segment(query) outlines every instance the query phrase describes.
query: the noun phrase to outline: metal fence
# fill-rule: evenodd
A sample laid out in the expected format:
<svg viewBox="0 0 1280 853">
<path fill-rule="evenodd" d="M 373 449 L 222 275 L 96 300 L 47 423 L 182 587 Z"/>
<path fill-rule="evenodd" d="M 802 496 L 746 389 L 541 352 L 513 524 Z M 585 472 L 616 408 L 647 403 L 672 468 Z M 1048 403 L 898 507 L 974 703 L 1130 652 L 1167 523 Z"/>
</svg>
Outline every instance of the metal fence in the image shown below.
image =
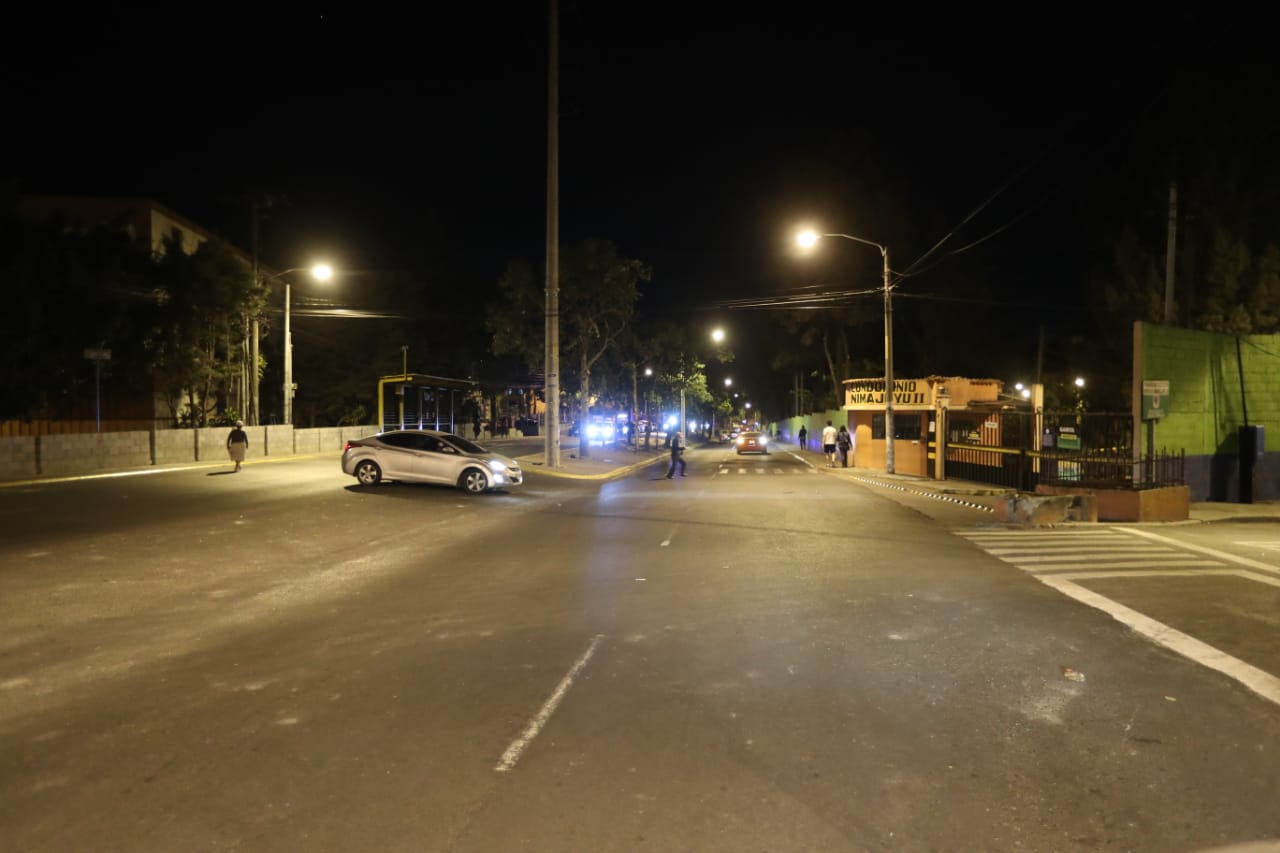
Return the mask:
<svg viewBox="0 0 1280 853">
<path fill-rule="evenodd" d="M 1031 492 L 1039 484 L 1131 489 L 1142 489 L 1185 484 L 1185 453 L 1162 450 L 1135 461 L 1133 454 L 1131 413 L 1044 412 L 1038 420 L 1033 413 L 1022 411 L 958 412 L 949 417 L 945 452 L 946 476 Z M 1035 440 L 1039 428 L 1039 450 Z"/>
</svg>

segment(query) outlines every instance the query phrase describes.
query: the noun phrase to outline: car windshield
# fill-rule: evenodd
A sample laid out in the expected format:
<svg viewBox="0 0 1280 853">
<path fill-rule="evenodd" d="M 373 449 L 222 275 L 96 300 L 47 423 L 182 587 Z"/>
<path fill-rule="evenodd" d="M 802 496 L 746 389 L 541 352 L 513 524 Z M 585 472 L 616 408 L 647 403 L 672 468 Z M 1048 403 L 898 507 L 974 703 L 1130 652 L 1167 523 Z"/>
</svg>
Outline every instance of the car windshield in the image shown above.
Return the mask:
<svg viewBox="0 0 1280 853">
<path fill-rule="evenodd" d="M 471 441 L 456 435 L 450 434 L 440 436 L 449 442 L 465 453 L 483 454 L 489 452 L 487 449 Z"/>
</svg>

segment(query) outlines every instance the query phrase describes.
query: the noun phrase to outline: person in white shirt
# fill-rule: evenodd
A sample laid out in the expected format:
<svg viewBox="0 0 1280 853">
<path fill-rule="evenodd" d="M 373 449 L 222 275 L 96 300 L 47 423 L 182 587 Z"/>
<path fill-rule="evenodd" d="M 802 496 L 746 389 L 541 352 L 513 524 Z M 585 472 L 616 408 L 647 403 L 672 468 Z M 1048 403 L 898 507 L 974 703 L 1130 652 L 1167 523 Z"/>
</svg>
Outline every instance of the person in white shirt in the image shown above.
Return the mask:
<svg viewBox="0 0 1280 853">
<path fill-rule="evenodd" d="M 837 431 L 833 425 L 831 420 L 828 420 L 823 430 L 822 436 L 823 450 L 828 459 L 828 467 L 835 467 L 837 444 Z"/>
</svg>

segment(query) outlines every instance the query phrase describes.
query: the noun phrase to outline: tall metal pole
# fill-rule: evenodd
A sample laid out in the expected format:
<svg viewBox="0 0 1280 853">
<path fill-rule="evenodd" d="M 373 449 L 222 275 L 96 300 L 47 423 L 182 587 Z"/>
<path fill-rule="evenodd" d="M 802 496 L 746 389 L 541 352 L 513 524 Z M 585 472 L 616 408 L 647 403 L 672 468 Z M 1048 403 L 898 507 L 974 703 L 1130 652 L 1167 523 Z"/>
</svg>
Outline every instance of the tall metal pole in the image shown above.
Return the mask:
<svg viewBox="0 0 1280 853">
<path fill-rule="evenodd" d="M 260 425 L 259 393 L 259 311 L 255 310 L 252 322 L 252 335 L 250 359 L 250 376 L 251 396 L 248 423 L 253 426 Z M 253 286 L 255 290 L 261 286 L 259 266 L 259 229 L 258 202 L 256 196 L 251 203 L 252 234 L 251 238 Z"/>
<path fill-rule="evenodd" d="M 1166 261 L 1166 275 L 1164 299 L 1163 321 L 1165 325 L 1173 325 L 1175 321 L 1174 310 L 1174 294 L 1176 246 L 1177 234 L 1177 189 L 1176 182 L 1170 181 L 1169 192 L 1168 230 Z"/>
<path fill-rule="evenodd" d="M 548 119 L 546 273 L 545 384 L 546 412 L 545 463 L 548 468 L 560 468 L 560 438 L 559 315 L 558 258 L 559 249 L 558 128 L 558 0 L 549 0 Z"/>
<path fill-rule="evenodd" d="M 292 363 L 291 322 L 291 289 L 290 284 L 286 279 L 285 283 L 284 324 L 284 368 L 283 391 L 284 424 L 293 425 L 293 386 Z"/>
<path fill-rule="evenodd" d="M 680 420 L 677 429 L 684 434 L 687 442 L 689 435 L 686 422 L 686 404 L 684 379 L 683 374 L 681 378 L 680 399 Z"/>
<path fill-rule="evenodd" d="M 885 472 L 892 475 L 895 471 L 894 388 L 893 350 L 892 334 L 893 328 L 889 256 L 888 247 L 881 246 L 883 269 L 885 341 L 885 402 L 886 406 L 885 417 Z"/>
</svg>

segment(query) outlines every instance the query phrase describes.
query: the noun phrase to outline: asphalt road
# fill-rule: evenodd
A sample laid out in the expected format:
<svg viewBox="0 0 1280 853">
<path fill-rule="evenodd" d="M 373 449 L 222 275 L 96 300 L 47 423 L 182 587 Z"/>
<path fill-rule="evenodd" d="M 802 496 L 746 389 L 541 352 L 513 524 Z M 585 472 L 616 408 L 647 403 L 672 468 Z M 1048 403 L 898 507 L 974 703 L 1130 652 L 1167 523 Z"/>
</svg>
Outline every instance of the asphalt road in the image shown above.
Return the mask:
<svg viewBox="0 0 1280 853">
<path fill-rule="evenodd" d="M 1208 548 L 1275 565 L 1275 552 L 1174 530 L 1156 560 L 1182 572 L 1161 604 L 1154 576 L 1076 577 L 1142 537 L 1106 527 L 1119 541 L 1006 540 L 983 512 L 828 476 L 789 453 L 745 458 L 714 448 L 690 453 L 689 477 L 666 480 L 660 465 L 605 484 L 530 474 L 520 490 L 478 497 L 425 485 L 358 489 L 331 458 L 256 464 L 235 475 L 201 469 L 0 489 L 0 844 L 8 850 L 267 850 L 492 851 L 773 850 L 1192 851 L 1280 836 L 1280 707 L 1234 677 L 1155 642 L 1099 607 L 1064 592 L 1068 583 L 1171 620 L 1187 614 L 1205 582 L 1246 583 L 1239 575 L 1214 575 Z M 1255 581 L 1222 603 L 1221 617 L 1245 608 L 1243 634 L 1266 625 L 1269 585 Z M 1236 637 L 1236 649 L 1258 670 L 1276 674 L 1268 638 Z"/>
</svg>

